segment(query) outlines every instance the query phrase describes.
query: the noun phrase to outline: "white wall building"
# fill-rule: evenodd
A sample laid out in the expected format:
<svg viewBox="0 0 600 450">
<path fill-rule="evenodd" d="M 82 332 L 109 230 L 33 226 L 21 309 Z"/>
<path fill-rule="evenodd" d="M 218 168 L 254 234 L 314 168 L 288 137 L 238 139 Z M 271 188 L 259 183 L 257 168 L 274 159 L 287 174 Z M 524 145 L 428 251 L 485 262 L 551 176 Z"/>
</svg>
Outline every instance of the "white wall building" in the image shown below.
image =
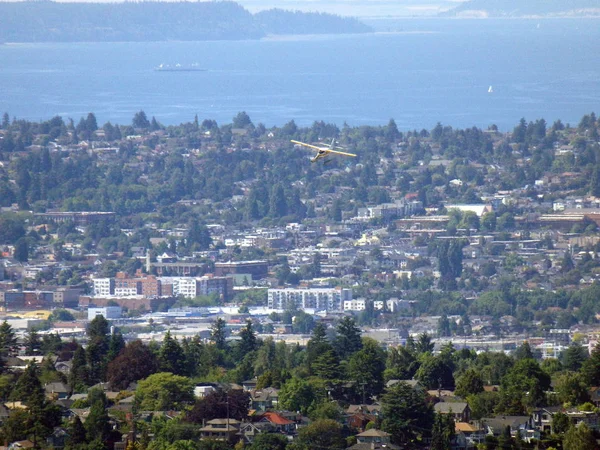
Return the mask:
<svg viewBox="0 0 600 450">
<path fill-rule="evenodd" d="M 344 311 L 364 311 L 366 308 L 366 300 L 364 299 L 354 299 L 352 300 L 348 300 L 343 303 L 344 307 Z"/>
<path fill-rule="evenodd" d="M 343 288 L 286 288 L 282 289 L 268 289 L 268 307 L 274 309 L 282 310 L 292 307 L 299 309 L 311 309 L 333 311 L 342 311 L 344 302 L 352 300 L 352 289 Z"/>
<path fill-rule="evenodd" d="M 107 307 L 92 308 L 88 308 L 88 320 L 90 321 L 100 315 L 104 316 L 105 319 L 117 319 L 121 317 L 122 312 L 122 308 L 119 306 L 105 306 Z"/>
<path fill-rule="evenodd" d="M 114 279 L 108 278 L 93 278 L 94 293 L 95 297 L 105 297 L 114 294 L 114 287 L 115 289 Z"/>
</svg>

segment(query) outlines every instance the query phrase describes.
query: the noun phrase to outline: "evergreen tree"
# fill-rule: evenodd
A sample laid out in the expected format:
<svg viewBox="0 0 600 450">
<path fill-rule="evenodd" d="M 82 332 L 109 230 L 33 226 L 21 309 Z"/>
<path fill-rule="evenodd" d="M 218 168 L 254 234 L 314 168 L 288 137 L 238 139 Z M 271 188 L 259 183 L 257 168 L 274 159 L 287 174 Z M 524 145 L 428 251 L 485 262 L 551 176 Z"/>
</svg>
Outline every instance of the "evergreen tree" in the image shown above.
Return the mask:
<svg viewBox="0 0 600 450">
<path fill-rule="evenodd" d="M 169 372 L 176 375 L 187 375 L 186 359 L 182 348 L 176 339 L 171 337 L 170 330 L 168 330 L 164 337 L 163 342 L 158 354 L 159 368 L 161 372 Z"/>
<path fill-rule="evenodd" d="M 281 184 L 278 183 L 273 186 L 270 197 L 269 208 L 269 216 L 273 218 L 280 218 L 286 216 L 288 213 L 288 208 L 284 190 Z"/>
<path fill-rule="evenodd" d="M 147 118 L 146 113 L 141 110 L 135 114 L 132 120 L 132 125 L 134 128 L 147 129 L 150 127 L 150 123 Z"/>
<path fill-rule="evenodd" d="M 359 327 L 356 324 L 354 318 L 347 316 L 342 318 L 338 324 L 336 329 L 337 333 L 334 343 L 334 347 L 337 353 L 342 360 L 347 359 L 348 357 L 362 348 L 361 332 Z"/>
<path fill-rule="evenodd" d="M 38 333 L 36 330 L 30 330 L 26 332 L 25 339 L 25 354 L 29 356 L 35 355 L 39 355 L 41 351 L 42 342 Z"/>
<path fill-rule="evenodd" d="M 73 420 L 70 423 L 68 429 L 68 435 L 66 449 L 72 449 L 76 448 L 80 445 L 86 443 L 86 431 L 84 426 L 79 416 L 75 416 Z"/>
<path fill-rule="evenodd" d="M 439 414 L 435 414 L 432 432 L 431 445 L 431 450 L 450 450 L 452 446 L 451 445 L 455 432 L 455 425 L 454 420 L 451 414 Z"/>
<path fill-rule="evenodd" d="M 238 345 L 239 352 L 242 357 L 254 351 L 258 348 L 258 344 L 255 332 L 253 328 L 252 320 L 247 320 L 246 327 L 242 328 L 239 333 L 241 340 Z"/>
<path fill-rule="evenodd" d="M 107 401 L 105 394 L 100 389 L 92 389 L 88 394 L 88 399 L 90 403 L 90 409 L 89 414 L 85 421 L 84 426 L 86 430 L 86 438 L 88 442 L 98 440 L 103 443 L 108 443 L 111 432 L 111 427 L 106 409 Z"/>
<path fill-rule="evenodd" d="M 585 361 L 588 357 L 588 353 L 587 349 L 582 346 L 579 342 L 575 341 L 562 353 L 561 362 L 565 369 L 572 371 L 577 371 L 581 368 Z"/>
<path fill-rule="evenodd" d="M 29 247 L 27 238 L 21 238 L 16 242 L 14 250 L 14 258 L 21 262 L 27 262 L 29 253 Z"/>
<path fill-rule="evenodd" d="M 0 326 L 0 356 L 4 358 L 11 356 L 14 356 L 17 352 L 19 347 L 17 338 L 15 333 L 11 325 L 5 320 L 4 320 Z"/>
<path fill-rule="evenodd" d="M 69 385 L 70 385 L 74 392 L 82 392 L 87 384 L 88 374 L 85 351 L 83 347 L 77 344 L 77 347 L 73 355 L 70 372 L 68 378 Z"/>
<path fill-rule="evenodd" d="M 391 434 L 393 443 L 404 445 L 409 444 L 413 446 L 424 440 L 430 434 L 434 418 L 433 410 L 430 404 L 426 402 L 425 393 L 416 389 L 404 382 L 399 382 L 388 389 L 382 400 L 382 411 L 383 419 L 382 426 L 383 430 Z"/>
<path fill-rule="evenodd" d="M 211 329 L 211 334 L 210 339 L 215 345 L 219 350 L 224 350 L 227 348 L 226 337 L 226 323 L 224 319 L 218 318 L 212 326 Z"/>
<path fill-rule="evenodd" d="M 86 356 L 88 371 L 89 382 L 94 383 L 100 381 L 104 378 L 104 374 L 107 362 L 106 358 L 108 353 L 110 340 L 109 331 L 109 325 L 107 320 L 101 315 L 97 315 L 90 323 L 87 330 L 88 338 L 88 344 L 86 348 Z"/>
</svg>

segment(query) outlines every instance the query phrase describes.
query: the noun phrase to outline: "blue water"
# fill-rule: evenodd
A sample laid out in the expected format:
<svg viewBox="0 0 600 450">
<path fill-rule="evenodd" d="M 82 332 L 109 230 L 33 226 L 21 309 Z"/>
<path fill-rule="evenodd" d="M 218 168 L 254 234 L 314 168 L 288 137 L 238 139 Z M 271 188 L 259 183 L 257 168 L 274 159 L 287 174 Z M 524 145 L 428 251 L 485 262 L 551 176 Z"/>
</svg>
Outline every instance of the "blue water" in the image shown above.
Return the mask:
<svg viewBox="0 0 600 450">
<path fill-rule="evenodd" d="M 176 124 L 193 120 L 195 113 L 201 120 L 209 118 L 228 124 L 238 111 L 247 111 L 254 123 L 263 122 L 266 126 L 281 125 L 292 119 L 305 126 L 316 120 L 351 125 L 384 125 L 393 117 L 401 130 L 431 128 L 438 122 L 456 127 L 497 125 L 501 130 L 511 130 L 521 117 L 531 120 L 544 117 L 550 123 L 559 118 L 565 123 L 577 123 L 583 114 L 600 110 L 600 20 L 585 19 L 521 20 L 475 20 L 409 19 L 378 23 L 381 32 L 365 35 L 303 37 L 254 41 L 121 43 L 19 44 L 0 45 L 0 110 L 18 118 L 45 120 L 57 114 L 76 121 L 93 111 L 100 122 L 128 124 L 140 108 L 163 124 Z M 208 70 L 201 72 L 157 72 L 152 69 L 160 64 L 199 64 Z"/>
</svg>

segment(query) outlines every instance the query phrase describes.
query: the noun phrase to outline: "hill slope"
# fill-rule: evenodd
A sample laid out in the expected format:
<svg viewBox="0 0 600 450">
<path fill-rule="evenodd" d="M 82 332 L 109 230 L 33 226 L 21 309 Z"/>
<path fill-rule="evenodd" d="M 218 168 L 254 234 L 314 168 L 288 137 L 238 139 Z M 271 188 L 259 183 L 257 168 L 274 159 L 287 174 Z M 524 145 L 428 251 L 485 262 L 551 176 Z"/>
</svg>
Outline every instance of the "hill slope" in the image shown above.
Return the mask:
<svg viewBox="0 0 600 450">
<path fill-rule="evenodd" d="M 577 16 L 600 16 L 600 0 L 529 0 L 525 1 L 521 0 L 471 0 L 465 2 L 443 14 L 445 16 L 459 17 L 463 16 L 486 17 L 523 17 L 534 16 L 538 17 Z"/>
<path fill-rule="evenodd" d="M 85 41 L 151 41 L 180 40 L 257 39 L 269 34 L 330 33 L 350 33 L 370 31 L 370 28 L 353 19 L 326 14 L 292 13 L 280 10 L 275 10 L 253 15 L 237 3 L 229 1 L 213 2 L 156 2 L 94 3 L 61 3 L 45 2 L 0 2 L 0 42 L 62 42 Z"/>
</svg>

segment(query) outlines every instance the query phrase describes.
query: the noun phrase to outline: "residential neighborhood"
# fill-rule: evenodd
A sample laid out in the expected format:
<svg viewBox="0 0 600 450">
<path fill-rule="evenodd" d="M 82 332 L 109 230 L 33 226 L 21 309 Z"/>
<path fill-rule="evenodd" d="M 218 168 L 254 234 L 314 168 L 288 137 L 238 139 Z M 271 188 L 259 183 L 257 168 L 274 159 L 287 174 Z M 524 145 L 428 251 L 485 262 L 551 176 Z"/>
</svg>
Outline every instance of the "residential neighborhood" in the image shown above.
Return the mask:
<svg viewBox="0 0 600 450">
<path fill-rule="evenodd" d="M 4 117 L 0 131 L 0 382 L 0 433 L 7 448 L 203 449 L 393 449 L 598 448 L 600 435 L 600 159 L 599 121 L 592 112 L 577 125 L 520 120 L 512 132 L 476 128 L 460 130 L 438 124 L 431 130 L 400 132 L 392 119 L 385 127 L 338 127 L 320 122 L 302 129 L 293 122 L 269 130 L 241 112 L 226 126 L 207 119 L 167 127 L 140 111 L 128 126 L 98 125 L 92 112 L 77 124 L 58 117 L 38 123 Z M 289 140 L 316 142 L 332 138 L 358 157 L 311 163 L 309 154 Z M 577 439 L 588 447 L 571 447 Z"/>
</svg>

